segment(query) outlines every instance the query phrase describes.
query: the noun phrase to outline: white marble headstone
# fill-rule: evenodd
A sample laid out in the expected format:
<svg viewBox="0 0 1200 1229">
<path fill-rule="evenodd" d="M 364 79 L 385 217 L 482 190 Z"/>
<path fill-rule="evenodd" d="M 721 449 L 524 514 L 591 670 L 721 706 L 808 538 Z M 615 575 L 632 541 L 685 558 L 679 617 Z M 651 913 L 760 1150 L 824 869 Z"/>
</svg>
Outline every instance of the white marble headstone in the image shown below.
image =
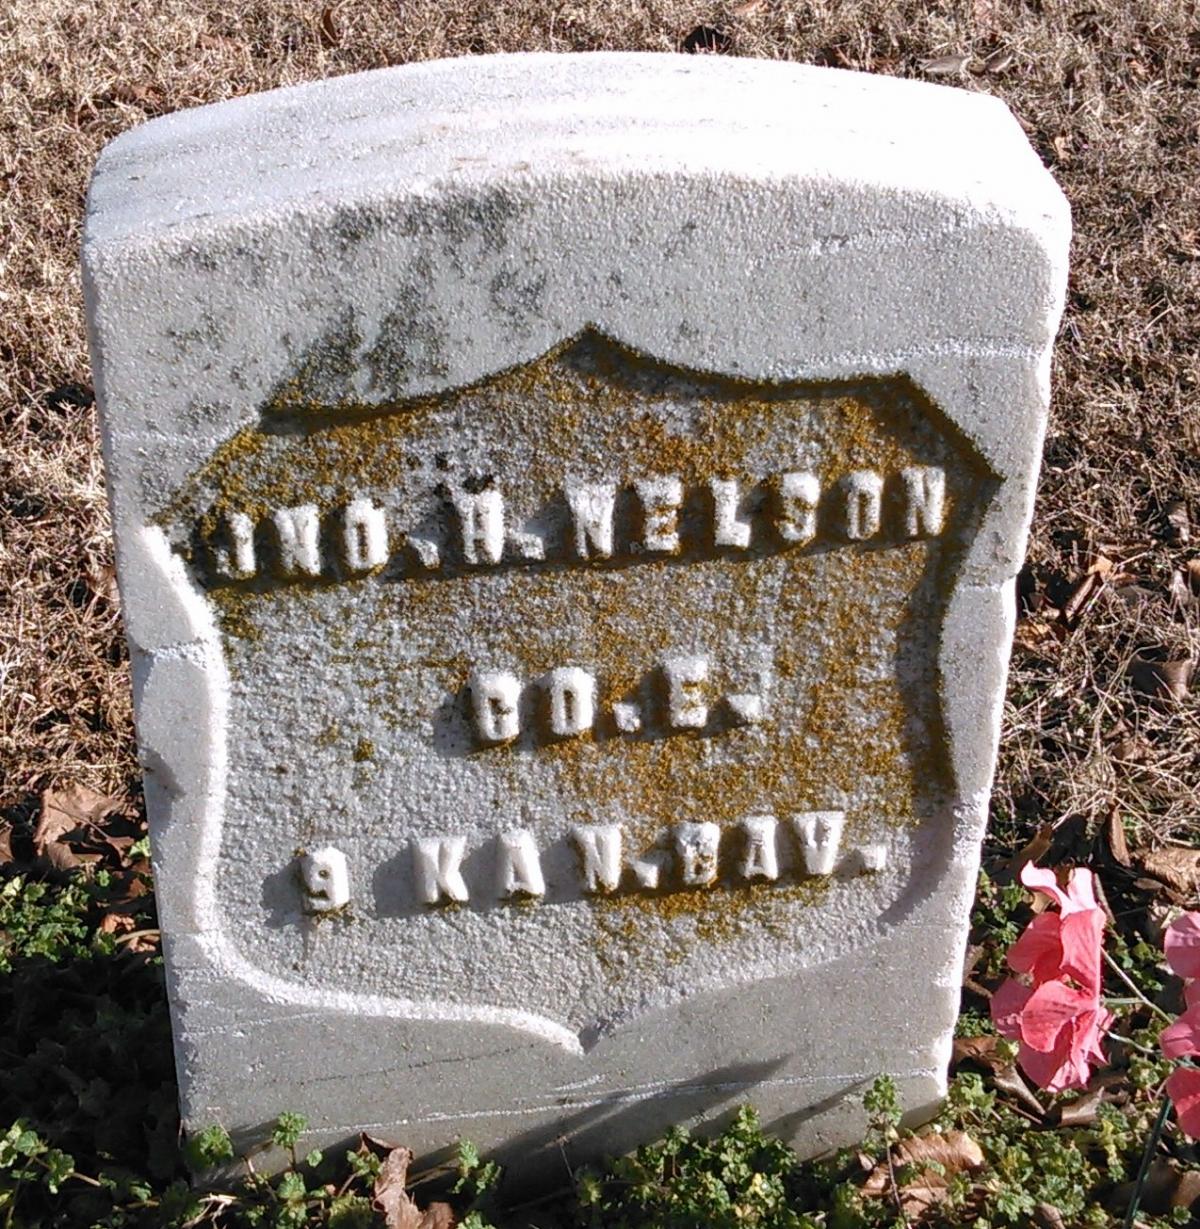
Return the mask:
<svg viewBox="0 0 1200 1229">
<path fill-rule="evenodd" d="M 1013 609 L 1045 419 L 1050 350 L 1064 295 L 1070 222 L 1064 199 L 1000 101 L 942 87 L 769 62 L 599 54 L 491 57 L 403 67 L 270 93 L 157 119 L 107 147 L 90 190 L 84 247 L 85 278 L 186 1123 L 220 1122 L 248 1142 L 281 1110 L 305 1114 L 315 1144 L 370 1130 L 429 1153 L 463 1135 L 535 1168 L 628 1148 L 673 1124 L 711 1121 L 746 1099 L 806 1151 L 857 1137 L 864 1088 L 889 1071 L 911 1111 L 928 1111 L 944 1089 L 966 929 L 991 784 Z"/>
</svg>

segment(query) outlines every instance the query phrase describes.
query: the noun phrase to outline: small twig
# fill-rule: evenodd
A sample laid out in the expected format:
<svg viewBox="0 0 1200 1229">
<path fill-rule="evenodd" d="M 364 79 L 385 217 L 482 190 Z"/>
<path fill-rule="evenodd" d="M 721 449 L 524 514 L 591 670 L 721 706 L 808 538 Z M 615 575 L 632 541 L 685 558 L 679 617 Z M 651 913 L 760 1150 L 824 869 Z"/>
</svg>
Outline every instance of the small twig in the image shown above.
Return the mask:
<svg viewBox="0 0 1200 1229">
<path fill-rule="evenodd" d="M 1171 1022 L 1172 1018 L 1168 1013 L 1148 999 L 1142 991 L 1116 962 L 1107 951 L 1102 951 L 1103 959 L 1110 969 L 1133 993 L 1138 1000 L 1167 1022 Z"/>
<path fill-rule="evenodd" d="M 891 1195 L 897 1211 L 904 1225 L 908 1227 L 910 1223 L 903 1205 L 897 1181 L 890 1143 L 885 1149 L 885 1157 L 887 1163 Z"/>
<path fill-rule="evenodd" d="M 1162 1090 L 1162 1104 L 1147 1141 L 1135 1182 L 1128 1209 L 1122 1223 L 1122 1229 L 1133 1229 L 1133 1227 L 1152 1159 L 1162 1135 L 1171 1106 L 1170 1097 Z"/>
</svg>

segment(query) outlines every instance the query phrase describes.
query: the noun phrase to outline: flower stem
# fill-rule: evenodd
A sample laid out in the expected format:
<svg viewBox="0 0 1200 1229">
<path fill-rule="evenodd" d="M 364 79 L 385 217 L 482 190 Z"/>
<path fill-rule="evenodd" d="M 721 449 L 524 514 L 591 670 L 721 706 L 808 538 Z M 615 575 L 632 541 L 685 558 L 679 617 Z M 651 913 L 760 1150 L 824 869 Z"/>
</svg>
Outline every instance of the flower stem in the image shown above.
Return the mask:
<svg viewBox="0 0 1200 1229">
<path fill-rule="evenodd" d="M 1122 1229 L 1132 1229 L 1140 1202 L 1142 1193 L 1153 1157 L 1164 1129 L 1171 1106 L 1171 1101 L 1165 1090 L 1161 1093 L 1162 1102 L 1159 1112 L 1149 1135 L 1136 1178 L 1128 1209 L 1122 1223 Z"/>
<path fill-rule="evenodd" d="M 1151 1001 L 1116 962 L 1107 951 L 1102 951 L 1103 959 L 1110 969 L 1133 993 L 1137 999 L 1168 1023 L 1172 1022 L 1172 1017 L 1164 1010 Z"/>
</svg>

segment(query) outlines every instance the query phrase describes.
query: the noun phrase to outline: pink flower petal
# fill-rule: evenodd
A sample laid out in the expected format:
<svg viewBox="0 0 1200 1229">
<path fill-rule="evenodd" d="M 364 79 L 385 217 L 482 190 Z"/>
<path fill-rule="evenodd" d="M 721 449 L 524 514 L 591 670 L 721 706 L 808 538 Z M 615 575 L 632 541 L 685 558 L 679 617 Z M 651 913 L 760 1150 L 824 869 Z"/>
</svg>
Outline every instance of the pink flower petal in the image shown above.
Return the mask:
<svg viewBox="0 0 1200 1229">
<path fill-rule="evenodd" d="M 1044 1054 L 1022 1044 L 1018 1056 L 1018 1061 L 1023 1071 L 1037 1086 L 1050 1093 L 1058 1093 L 1071 1088 L 1085 1088 L 1090 1078 L 1090 1070 L 1086 1060 L 1074 1054 L 1069 1043 L 1065 1043 Z"/>
<path fill-rule="evenodd" d="M 1106 919 L 1102 911 L 1098 909 L 1074 911 L 1062 917 L 1060 931 L 1062 950 L 1061 973 L 1073 977 L 1089 994 L 1098 995 L 1100 990 L 1103 935 Z"/>
<path fill-rule="evenodd" d="M 1019 1039 L 1021 1035 L 1021 1014 L 1032 993 L 1032 989 L 1012 979 L 1007 979 L 993 994 L 990 1006 L 992 1019 L 998 1031 L 1001 1035 L 1010 1039 Z"/>
<path fill-rule="evenodd" d="M 1177 1020 L 1162 1031 L 1159 1036 L 1159 1043 L 1165 1057 L 1171 1059 L 1200 1054 L 1200 1006 L 1188 1008 Z"/>
<path fill-rule="evenodd" d="M 1113 1014 L 1103 1007 L 1082 1014 L 1077 1020 L 1071 1049 L 1077 1060 L 1085 1066 L 1091 1061 L 1101 1065 L 1107 1062 L 1101 1043 L 1111 1027 L 1115 1018 Z"/>
<path fill-rule="evenodd" d="M 1008 964 L 1015 972 L 1031 974 L 1036 984 L 1062 975 L 1063 945 L 1061 935 L 1063 919 L 1057 913 L 1047 912 L 1036 917 L 1008 951 Z"/>
<path fill-rule="evenodd" d="M 1169 925 L 1164 936 L 1164 949 L 1168 966 L 1178 976 L 1189 979 L 1200 978 L 1200 913 L 1190 912 L 1181 916 Z"/>
<path fill-rule="evenodd" d="M 1078 911 L 1087 911 L 1099 909 L 1095 895 L 1094 874 L 1087 868 L 1077 867 L 1072 870 L 1069 877 L 1067 891 L 1067 904 L 1061 906 L 1065 915 Z"/>
<path fill-rule="evenodd" d="M 1184 998 L 1186 1006 L 1190 1008 L 1200 1003 L 1200 980 L 1192 980 L 1185 983 L 1184 990 Z"/>
<path fill-rule="evenodd" d="M 1194 1139 L 1200 1138 L 1200 1068 L 1180 1067 L 1169 1075 L 1164 1086 L 1174 1105 L 1178 1125 L 1185 1134 Z"/>
<path fill-rule="evenodd" d="M 1067 898 L 1060 888 L 1054 871 L 1047 868 L 1038 867 L 1032 863 L 1027 863 L 1021 870 L 1019 878 L 1023 885 L 1033 891 L 1039 891 L 1048 896 L 1062 909 L 1067 903 Z"/>
<path fill-rule="evenodd" d="M 1095 1010 L 1097 1004 L 1095 998 L 1060 981 L 1049 981 L 1035 988 L 1021 1014 L 1021 1038 L 1034 1049 L 1044 1053 L 1052 1051 L 1061 1044 L 1061 1035 L 1082 1013 Z"/>
</svg>

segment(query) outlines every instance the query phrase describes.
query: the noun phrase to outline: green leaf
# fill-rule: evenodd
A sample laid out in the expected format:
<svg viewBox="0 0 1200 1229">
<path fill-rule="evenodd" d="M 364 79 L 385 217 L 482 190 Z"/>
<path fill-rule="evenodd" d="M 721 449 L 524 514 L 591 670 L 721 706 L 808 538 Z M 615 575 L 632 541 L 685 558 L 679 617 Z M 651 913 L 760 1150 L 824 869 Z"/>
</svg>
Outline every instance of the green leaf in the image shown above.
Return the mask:
<svg viewBox="0 0 1200 1229">
<path fill-rule="evenodd" d="M 232 1140 L 224 1127 L 214 1124 L 192 1134 L 186 1144 L 186 1153 L 190 1166 L 195 1169 L 204 1169 L 232 1159 L 234 1155 Z"/>
<path fill-rule="evenodd" d="M 295 1148 L 307 1125 L 307 1119 L 298 1113 L 284 1112 L 277 1118 L 275 1127 L 272 1134 L 272 1140 L 277 1146 L 287 1149 Z"/>
<path fill-rule="evenodd" d="M 277 1193 L 281 1199 L 290 1202 L 302 1200 L 306 1197 L 307 1193 L 304 1177 L 296 1171 L 289 1170 L 284 1173 L 280 1179 L 277 1188 Z"/>
</svg>

